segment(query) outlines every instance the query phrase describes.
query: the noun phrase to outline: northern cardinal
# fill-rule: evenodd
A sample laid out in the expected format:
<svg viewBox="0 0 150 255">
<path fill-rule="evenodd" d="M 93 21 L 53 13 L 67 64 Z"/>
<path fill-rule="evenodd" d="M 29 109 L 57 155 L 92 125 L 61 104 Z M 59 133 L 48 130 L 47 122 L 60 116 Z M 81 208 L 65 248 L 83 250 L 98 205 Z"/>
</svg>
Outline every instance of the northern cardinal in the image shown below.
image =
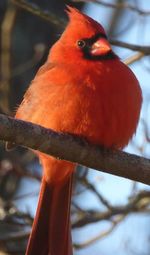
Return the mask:
<svg viewBox="0 0 150 255">
<path fill-rule="evenodd" d="M 65 132 L 86 138 L 88 142 L 114 148 L 120 149 L 127 145 L 134 133 L 138 122 L 142 100 L 141 90 L 138 82 L 135 76 L 129 68 L 119 60 L 112 50 L 103 27 L 91 18 L 80 12 L 76 9 L 68 6 L 67 11 L 69 18 L 69 22 L 65 30 L 60 38 L 52 47 L 47 60 L 45 64 L 40 68 L 25 95 L 23 101 L 17 110 L 16 117 L 26 121 L 29 121 L 57 131 Z M 43 176 L 38 206 L 29 241 L 26 255 L 72 255 L 72 250 L 70 224 L 70 206 L 72 187 L 72 182 L 75 165 L 70 162 L 62 161 L 47 155 L 36 151 L 43 166 Z"/>
</svg>

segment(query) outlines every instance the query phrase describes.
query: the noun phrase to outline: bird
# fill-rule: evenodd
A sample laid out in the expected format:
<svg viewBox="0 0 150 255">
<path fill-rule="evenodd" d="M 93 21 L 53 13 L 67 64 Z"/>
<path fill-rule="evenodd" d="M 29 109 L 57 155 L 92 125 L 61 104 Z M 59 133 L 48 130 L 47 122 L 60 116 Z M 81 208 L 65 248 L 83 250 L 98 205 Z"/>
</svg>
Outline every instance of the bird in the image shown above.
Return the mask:
<svg viewBox="0 0 150 255">
<path fill-rule="evenodd" d="M 16 112 L 15 118 L 20 119 L 41 125 L 44 127 L 52 129 L 57 132 L 61 132 L 74 135 L 82 139 L 86 139 L 88 143 L 101 145 L 107 148 L 117 149 L 121 149 L 128 144 L 135 132 L 139 119 L 142 102 L 142 92 L 138 80 L 134 74 L 120 59 L 113 51 L 109 42 L 105 31 L 101 24 L 72 6 L 67 6 L 66 10 L 69 20 L 67 25 L 64 31 L 58 40 L 51 48 L 45 63 L 38 71 L 26 92 L 22 102 Z M 43 175 L 41 183 L 41 187 L 37 209 L 25 255 L 73 255 L 71 232 L 70 211 L 73 178 L 76 164 L 68 161 L 58 159 L 39 151 L 35 151 L 43 167 Z"/>
</svg>

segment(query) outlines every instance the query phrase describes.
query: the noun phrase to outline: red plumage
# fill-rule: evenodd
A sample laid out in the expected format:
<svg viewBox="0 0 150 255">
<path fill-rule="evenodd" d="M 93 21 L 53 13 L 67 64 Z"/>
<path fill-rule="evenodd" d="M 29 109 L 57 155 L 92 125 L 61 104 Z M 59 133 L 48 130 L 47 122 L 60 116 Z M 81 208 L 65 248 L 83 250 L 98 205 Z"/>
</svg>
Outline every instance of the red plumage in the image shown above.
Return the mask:
<svg viewBox="0 0 150 255">
<path fill-rule="evenodd" d="M 135 132 L 139 117 L 142 100 L 141 92 L 138 81 L 130 69 L 122 63 L 119 59 L 113 52 L 107 40 L 103 27 L 91 18 L 68 6 L 68 13 L 70 21 L 61 37 L 52 48 L 45 64 L 38 72 L 25 95 L 23 101 L 17 111 L 16 118 L 18 118 L 36 123 L 48 128 L 77 135 L 86 138 L 89 142 L 115 148 L 122 148 L 128 144 L 129 140 Z M 30 239 L 26 255 L 72 255 L 70 225 L 70 207 L 72 180 L 75 165 L 69 162 L 64 161 L 60 161 L 43 153 L 37 152 L 44 169 L 42 185 L 37 213 L 33 225 L 33 230 Z"/>
</svg>

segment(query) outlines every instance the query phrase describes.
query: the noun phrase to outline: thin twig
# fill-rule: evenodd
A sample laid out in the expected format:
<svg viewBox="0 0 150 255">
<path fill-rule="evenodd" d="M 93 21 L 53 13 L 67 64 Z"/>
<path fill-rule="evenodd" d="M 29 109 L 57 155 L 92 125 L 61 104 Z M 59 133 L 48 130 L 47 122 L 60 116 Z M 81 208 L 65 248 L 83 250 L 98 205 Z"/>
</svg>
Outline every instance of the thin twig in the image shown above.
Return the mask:
<svg viewBox="0 0 150 255">
<path fill-rule="evenodd" d="M 147 213 L 149 209 L 150 201 L 150 191 L 142 191 L 132 198 L 130 198 L 128 203 L 126 205 L 120 206 L 114 206 L 110 211 L 110 209 L 103 212 L 94 210 L 87 210 L 83 213 L 79 215 L 77 219 L 73 222 L 72 227 L 75 228 L 79 228 L 88 224 L 98 222 L 102 220 L 109 220 L 114 219 L 115 216 L 122 215 L 126 215 L 133 212 L 138 212 L 140 213 L 145 212 Z"/>
<path fill-rule="evenodd" d="M 86 178 L 82 179 L 83 178 L 78 178 L 78 180 L 90 190 L 95 194 L 103 205 L 109 209 L 112 209 L 112 207 L 106 199 L 101 195 L 93 184 L 88 181 L 87 180 Z"/>
<path fill-rule="evenodd" d="M 31 192 L 16 196 L 13 198 L 13 201 L 22 200 L 22 199 L 36 196 L 37 197 L 39 193 L 39 189 L 38 191 Z"/>
<path fill-rule="evenodd" d="M 72 0 L 72 2 L 85 2 L 89 3 L 90 2 L 94 3 L 107 7 L 117 9 L 115 8 L 123 9 L 127 9 L 137 13 L 140 15 L 150 15 L 150 10 L 143 10 L 135 6 L 125 2 L 121 2 L 116 4 L 111 3 L 102 1 L 100 0 Z"/>
<path fill-rule="evenodd" d="M 3 240 L 3 242 L 10 241 L 15 241 L 15 240 L 19 241 L 20 239 L 24 239 L 29 237 L 30 233 L 30 231 L 20 230 L 22 231 L 15 232 L 17 233 L 13 232 L 15 233 L 9 233 L 8 235 L 4 235 L 3 237 L 0 238 L 1 243 Z"/>
<path fill-rule="evenodd" d="M 113 224 L 106 230 L 101 232 L 97 235 L 95 237 L 91 238 L 88 240 L 87 240 L 83 243 L 74 243 L 74 248 L 77 249 L 82 249 L 90 245 L 91 245 L 97 241 L 98 241 L 106 237 L 111 233 L 113 232 L 113 231 L 120 222 L 123 221 L 126 216 L 125 215 L 121 215 L 121 217 L 117 217 L 119 218 L 111 223 Z"/>
<path fill-rule="evenodd" d="M 54 14 L 49 11 L 41 10 L 39 6 L 38 8 L 38 5 L 29 3 L 24 0 L 11 0 L 14 4 L 23 9 L 49 22 L 64 29 L 64 28 L 66 24 L 66 20 L 61 18 Z M 144 52 L 145 55 L 149 55 L 150 53 L 150 46 L 145 46 L 135 45 L 115 40 L 110 40 L 110 41 L 112 44 L 113 45 L 121 47 L 130 49 L 134 51 L 137 51 Z M 127 6 L 124 8 L 137 9 L 129 5 L 123 5 L 123 6 Z M 116 8 L 116 6 L 122 6 L 122 5 L 123 4 L 117 5 L 112 4 L 113 8 Z M 105 3 L 107 7 L 108 4 Z M 140 12 L 143 13 L 143 11 Z M 119 7 L 122 8 L 124 7 Z M 101 2 L 102 4 L 102 1 Z"/>
<path fill-rule="evenodd" d="M 29 12 L 45 20 L 46 21 L 50 22 L 52 24 L 61 27 L 59 28 L 64 28 L 65 24 L 66 24 L 65 20 L 59 17 L 53 13 L 49 11 L 45 10 L 41 10 L 41 9 L 38 5 L 31 3 L 28 2 L 24 0 L 11 0 L 11 2 L 20 8 Z"/>
<path fill-rule="evenodd" d="M 0 91 L 0 95 L 1 93 L 0 100 L 0 107 L 5 114 L 10 114 L 9 103 L 10 82 L 11 74 L 11 50 L 12 34 L 12 30 L 13 28 L 16 15 L 16 9 L 14 6 L 10 5 L 9 5 L 6 11 L 3 22 L 2 21 L 1 32 L 1 53 L 0 64 L 1 72 Z"/>
<path fill-rule="evenodd" d="M 145 58 L 145 56 L 143 52 L 139 52 L 127 58 L 123 61 L 126 65 L 130 65 L 143 58 L 144 56 Z"/>
<path fill-rule="evenodd" d="M 117 40 L 111 39 L 109 40 L 112 45 L 120 47 L 129 49 L 135 51 L 143 52 L 145 55 L 149 55 L 150 53 L 150 46 L 144 46 L 132 44 L 124 42 L 119 41 Z"/>
</svg>

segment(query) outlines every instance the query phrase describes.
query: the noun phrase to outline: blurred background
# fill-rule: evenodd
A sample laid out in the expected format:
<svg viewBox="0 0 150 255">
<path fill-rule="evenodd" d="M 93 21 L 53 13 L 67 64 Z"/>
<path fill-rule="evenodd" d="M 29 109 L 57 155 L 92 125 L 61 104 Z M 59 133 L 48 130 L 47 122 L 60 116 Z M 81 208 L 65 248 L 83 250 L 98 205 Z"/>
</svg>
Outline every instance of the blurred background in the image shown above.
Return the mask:
<svg viewBox="0 0 150 255">
<path fill-rule="evenodd" d="M 105 1 L 95 0 L 75 1 L 41 0 L 0 0 L 0 113 L 7 114 L 13 116 L 16 108 L 21 102 L 23 95 L 38 69 L 45 61 L 50 47 L 59 37 L 65 26 L 67 19 L 64 9 L 66 3 L 75 6 L 95 19 L 104 26 L 115 51 L 125 63 L 129 65 L 139 80 L 143 94 L 143 104 L 139 126 L 135 135 L 125 151 L 149 158 L 150 152 L 150 48 L 147 52 L 145 46 L 150 46 L 150 2 L 146 0 L 132 0 L 128 1 L 120 0 L 109 0 Z M 121 178 L 91 170 L 79 167 L 76 173 L 71 212 L 74 255 L 110 255 L 114 254 L 121 255 L 150 255 L 150 187 L 145 185 Z M 0 142 L 0 254 L 12 254 L 21 255 L 25 254 L 25 249 L 31 228 L 36 208 L 42 171 L 37 158 L 28 150 L 21 148 L 6 153 L 4 143 Z M 131 45 L 141 45 L 140 51 L 131 50 Z"/>
</svg>

